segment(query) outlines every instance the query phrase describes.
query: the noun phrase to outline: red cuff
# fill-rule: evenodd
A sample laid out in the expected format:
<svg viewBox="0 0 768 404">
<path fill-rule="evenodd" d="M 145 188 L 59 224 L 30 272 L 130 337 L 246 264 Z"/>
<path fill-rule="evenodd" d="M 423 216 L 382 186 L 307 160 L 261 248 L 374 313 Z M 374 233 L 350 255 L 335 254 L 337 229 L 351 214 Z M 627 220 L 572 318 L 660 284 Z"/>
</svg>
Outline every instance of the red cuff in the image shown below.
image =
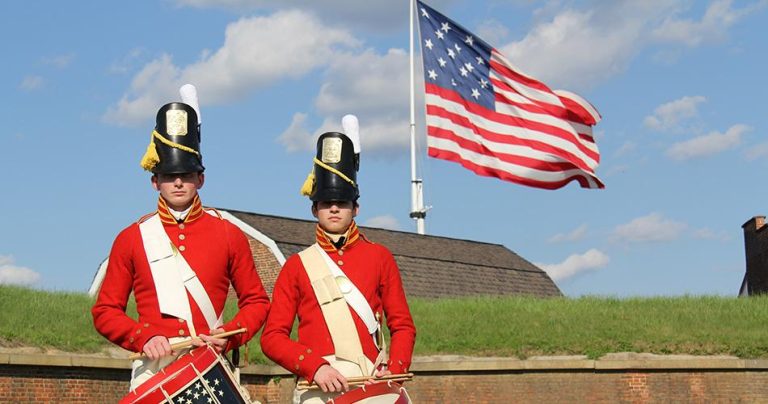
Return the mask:
<svg viewBox="0 0 768 404">
<path fill-rule="evenodd" d="M 292 372 L 306 379 L 310 384 L 314 380 L 315 374 L 320 367 L 324 365 L 331 365 L 321 356 L 312 354 L 311 350 L 307 349 L 310 353 L 299 354 L 298 360 L 294 362 L 297 362 L 293 365 L 293 369 L 288 369 Z"/>
<path fill-rule="evenodd" d="M 405 361 L 399 360 L 391 359 L 387 364 L 388 370 L 393 374 L 401 374 L 408 373 L 410 366 L 411 365 L 409 361 Z"/>
<path fill-rule="evenodd" d="M 163 333 L 148 323 L 139 323 L 136 328 L 132 331 L 128 339 L 128 343 L 131 351 L 141 353 L 145 344 L 154 336 L 163 335 Z"/>
</svg>

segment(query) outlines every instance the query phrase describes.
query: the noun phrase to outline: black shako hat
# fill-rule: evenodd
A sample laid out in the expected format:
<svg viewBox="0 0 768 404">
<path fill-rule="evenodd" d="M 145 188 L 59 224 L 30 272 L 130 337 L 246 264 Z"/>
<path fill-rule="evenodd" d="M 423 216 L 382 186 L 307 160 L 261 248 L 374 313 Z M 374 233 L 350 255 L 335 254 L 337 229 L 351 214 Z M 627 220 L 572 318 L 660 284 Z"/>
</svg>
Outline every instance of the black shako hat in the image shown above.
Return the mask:
<svg viewBox="0 0 768 404">
<path fill-rule="evenodd" d="M 357 201 L 360 195 L 357 180 L 357 173 L 359 169 L 359 146 L 354 145 L 358 135 L 358 127 L 357 118 L 351 115 L 344 116 L 343 125 L 347 134 L 336 132 L 325 132 L 318 138 L 316 156 L 313 160 L 313 171 L 308 177 L 302 189 L 302 194 L 308 196 L 313 201 Z"/>
<path fill-rule="evenodd" d="M 155 174 L 176 174 L 205 171 L 200 150 L 201 137 L 199 117 L 195 107 L 184 102 L 172 102 L 161 107 L 158 111 L 156 118 L 156 122 L 147 151 L 142 159 L 141 164 L 144 169 Z M 197 104 L 196 90 L 190 85 L 185 85 L 182 89 L 182 98 L 190 98 L 190 103 Z M 191 96 L 187 93 L 191 91 Z"/>
</svg>

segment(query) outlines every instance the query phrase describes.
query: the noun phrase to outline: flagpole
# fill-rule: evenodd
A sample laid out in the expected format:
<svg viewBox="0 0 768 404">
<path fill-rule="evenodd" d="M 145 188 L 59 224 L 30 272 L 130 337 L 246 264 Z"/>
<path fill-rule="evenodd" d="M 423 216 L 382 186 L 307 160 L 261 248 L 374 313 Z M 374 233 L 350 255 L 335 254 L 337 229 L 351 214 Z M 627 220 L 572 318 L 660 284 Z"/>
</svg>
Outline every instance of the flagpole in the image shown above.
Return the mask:
<svg viewBox="0 0 768 404">
<path fill-rule="evenodd" d="M 414 78 L 415 67 L 414 48 L 414 19 L 415 7 L 414 0 L 410 0 L 410 10 L 409 14 L 410 20 L 410 130 L 411 164 L 411 208 L 410 217 L 415 220 L 418 234 L 425 234 L 425 226 L 426 210 L 423 203 L 423 179 L 417 178 L 416 165 L 416 144 L 415 121 L 415 101 Z"/>
</svg>

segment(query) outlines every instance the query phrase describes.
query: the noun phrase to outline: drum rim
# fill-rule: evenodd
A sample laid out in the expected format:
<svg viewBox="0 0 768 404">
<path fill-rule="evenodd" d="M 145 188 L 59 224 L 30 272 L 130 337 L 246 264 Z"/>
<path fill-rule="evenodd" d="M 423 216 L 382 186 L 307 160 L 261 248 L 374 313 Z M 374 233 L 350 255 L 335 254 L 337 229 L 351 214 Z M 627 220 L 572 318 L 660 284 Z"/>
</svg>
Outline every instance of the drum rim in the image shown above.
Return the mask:
<svg viewBox="0 0 768 404">
<path fill-rule="evenodd" d="M 401 397 L 403 393 L 403 388 L 401 384 L 389 381 L 391 382 L 380 382 L 355 388 L 329 401 L 335 404 L 341 404 L 354 403 L 362 399 L 385 394 L 396 394 Z"/>
</svg>

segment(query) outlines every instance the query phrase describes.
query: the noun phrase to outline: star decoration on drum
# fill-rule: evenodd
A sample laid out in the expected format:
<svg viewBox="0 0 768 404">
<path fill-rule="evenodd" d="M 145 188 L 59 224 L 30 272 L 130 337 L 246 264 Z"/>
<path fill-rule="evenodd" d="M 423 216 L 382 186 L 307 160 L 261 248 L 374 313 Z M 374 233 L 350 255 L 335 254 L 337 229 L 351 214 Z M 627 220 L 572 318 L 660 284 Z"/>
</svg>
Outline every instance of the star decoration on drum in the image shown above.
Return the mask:
<svg viewBox="0 0 768 404">
<path fill-rule="evenodd" d="M 196 382 L 191 384 L 184 389 L 171 396 L 171 402 L 178 404 L 199 404 L 222 403 L 231 403 L 242 402 L 235 386 L 226 382 L 226 377 L 223 373 L 221 362 L 217 362 L 201 376 Z"/>
</svg>

